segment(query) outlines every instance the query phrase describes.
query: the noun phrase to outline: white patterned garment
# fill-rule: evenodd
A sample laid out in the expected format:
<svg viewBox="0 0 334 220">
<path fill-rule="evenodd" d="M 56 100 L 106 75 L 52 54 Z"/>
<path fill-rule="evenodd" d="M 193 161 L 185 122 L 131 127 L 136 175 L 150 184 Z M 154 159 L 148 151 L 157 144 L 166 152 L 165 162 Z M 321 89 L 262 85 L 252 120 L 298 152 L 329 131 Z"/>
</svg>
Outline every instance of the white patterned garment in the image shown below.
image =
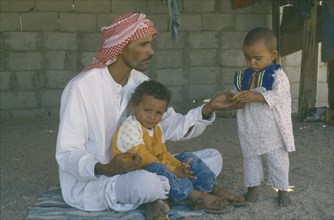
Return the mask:
<svg viewBox="0 0 334 220">
<path fill-rule="evenodd" d="M 248 157 L 265 154 L 272 150 L 284 147 L 288 152 L 295 151 L 294 137 L 293 135 L 291 113 L 291 103 L 290 86 L 289 81 L 285 73 L 281 68 L 273 74 L 274 80 L 272 90 L 266 91 L 263 87 L 254 89 L 253 91 L 261 93 L 265 99 L 267 103 L 253 102 L 247 103 L 245 107 L 237 111 L 238 133 L 240 141 L 243 157 Z"/>
</svg>

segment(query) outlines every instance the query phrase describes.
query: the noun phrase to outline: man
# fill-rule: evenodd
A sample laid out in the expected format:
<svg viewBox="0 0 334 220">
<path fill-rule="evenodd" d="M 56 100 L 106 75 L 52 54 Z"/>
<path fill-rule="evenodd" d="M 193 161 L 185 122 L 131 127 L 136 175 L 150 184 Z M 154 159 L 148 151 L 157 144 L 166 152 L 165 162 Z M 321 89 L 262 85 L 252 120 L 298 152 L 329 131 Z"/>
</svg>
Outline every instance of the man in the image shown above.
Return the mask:
<svg viewBox="0 0 334 220">
<path fill-rule="evenodd" d="M 103 47 L 97 51 L 93 64 L 84 69 L 81 73 L 71 80 L 65 88 L 61 99 L 60 122 L 57 142 L 56 159 L 58 163 L 61 188 L 64 199 L 69 205 L 83 210 L 92 211 L 111 209 L 118 211 L 126 211 L 136 209 L 139 205 L 147 203 L 147 219 L 161 218 L 169 212 L 169 206 L 162 201 L 167 198 L 170 187 L 167 178 L 143 170 L 131 172 L 141 160 L 139 156 L 123 153 L 111 160 L 111 142 L 117 128 L 126 118 L 129 114 L 128 101 L 136 86 L 149 78 L 141 72 L 146 70 L 153 55 L 152 41 L 158 33 L 152 22 L 143 14 L 137 13 L 125 13 L 115 18 L 108 27 L 102 28 L 103 34 Z M 184 116 L 175 112 L 171 107 L 164 115 L 161 125 L 165 135 L 165 140 L 186 140 L 200 135 L 204 130 L 214 119 L 214 111 L 231 108 L 232 104 L 228 100 L 226 95 L 214 97 L 208 104 L 191 110 Z M 204 161 L 217 176 L 221 172 L 222 166 L 222 157 L 216 149 L 206 149 L 194 153 Z M 131 156 L 131 160 L 122 160 Z"/>
</svg>

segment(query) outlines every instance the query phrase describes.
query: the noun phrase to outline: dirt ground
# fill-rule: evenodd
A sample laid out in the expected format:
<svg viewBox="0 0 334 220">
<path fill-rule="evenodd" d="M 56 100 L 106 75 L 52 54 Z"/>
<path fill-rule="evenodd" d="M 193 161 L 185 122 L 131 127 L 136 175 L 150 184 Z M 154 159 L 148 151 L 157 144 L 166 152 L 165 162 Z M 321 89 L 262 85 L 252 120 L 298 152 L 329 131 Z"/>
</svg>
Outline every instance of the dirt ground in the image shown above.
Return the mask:
<svg viewBox="0 0 334 220">
<path fill-rule="evenodd" d="M 290 219 L 334 219 L 334 162 L 333 158 L 334 148 L 334 127 L 320 122 L 307 123 L 294 121 L 294 132 L 297 151 L 290 154 L 290 184 L 292 189 L 291 196 L 294 204 L 285 208 L 279 208 L 276 199 L 276 192 L 268 186 L 263 184 L 258 202 L 252 204 L 247 207 L 237 208 L 223 215 L 209 215 L 204 219 Z M 1 219 L 24 219 L 27 214 L 27 208 L 34 205 L 38 197 L 50 188 L 58 183 L 58 176 L 57 165 L 54 158 L 58 122 L 57 119 L 19 119 L 7 121 L 1 121 L 1 165 L 0 169 L 1 185 Z M 236 119 L 219 117 L 212 125 L 208 127 L 203 135 L 190 141 L 184 142 L 168 142 L 167 145 L 172 152 L 188 150 L 196 150 L 205 147 L 213 147 L 219 149 L 224 159 L 224 169 L 219 177 L 222 184 L 235 192 L 242 194 L 246 191 L 243 185 L 243 173 L 241 152 L 237 135 Z"/>
</svg>

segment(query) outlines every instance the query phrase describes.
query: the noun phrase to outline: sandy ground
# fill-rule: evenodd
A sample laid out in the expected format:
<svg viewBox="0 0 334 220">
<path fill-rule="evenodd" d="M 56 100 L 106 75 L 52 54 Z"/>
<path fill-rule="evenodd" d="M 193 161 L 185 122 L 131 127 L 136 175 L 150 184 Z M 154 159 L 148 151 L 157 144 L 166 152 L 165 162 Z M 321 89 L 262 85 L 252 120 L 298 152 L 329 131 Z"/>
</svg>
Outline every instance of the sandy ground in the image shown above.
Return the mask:
<svg viewBox="0 0 334 220">
<path fill-rule="evenodd" d="M 285 208 L 279 208 L 276 199 L 276 192 L 268 186 L 263 184 L 258 202 L 245 207 L 235 209 L 223 215 L 209 215 L 204 219 L 311 219 L 334 219 L 334 162 L 333 158 L 334 144 L 334 127 L 320 122 L 306 123 L 294 121 L 294 129 L 297 151 L 290 154 L 290 184 L 293 188 L 291 195 L 294 204 Z M 1 219 L 24 219 L 27 214 L 27 207 L 34 205 L 38 197 L 58 182 L 57 165 L 54 158 L 58 121 L 54 119 L 20 119 L 22 120 L 1 121 L 1 165 L 0 169 L 1 181 Z M 173 152 L 187 150 L 196 150 L 205 147 L 214 147 L 220 150 L 224 158 L 224 167 L 220 177 L 221 183 L 237 193 L 243 194 L 246 190 L 243 185 L 243 177 L 242 158 L 237 133 L 236 119 L 219 117 L 205 132 L 202 136 L 186 142 L 167 142 L 169 149 Z"/>
</svg>

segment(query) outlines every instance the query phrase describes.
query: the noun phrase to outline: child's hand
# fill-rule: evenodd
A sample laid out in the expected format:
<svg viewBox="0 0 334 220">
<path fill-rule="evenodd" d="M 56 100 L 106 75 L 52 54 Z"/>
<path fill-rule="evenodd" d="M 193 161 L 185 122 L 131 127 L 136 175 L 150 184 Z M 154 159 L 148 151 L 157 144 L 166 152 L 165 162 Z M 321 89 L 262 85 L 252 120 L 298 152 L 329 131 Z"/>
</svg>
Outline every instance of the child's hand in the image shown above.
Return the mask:
<svg viewBox="0 0 334 220">
<path fill-rule="evenodd" d="M 265 102 L 265 100 L 261 93 L 257 93 L 252 91 L 246 90 L 242 90 L 244 91 L 240 91 L 234 96 L 235 100 L 236 100 L 241 103 L 256 102 Z"/>
<path fill-rule="evenodd" d="M 177 167 L 174 172 L 177 177 L 180 178 L 188 178 L 193 179 L 196 177 L 192 175 L 192 172 L 190 168 L 190 164 L 192 160 L 192 158 L 188 158 L 186 162 L 185 162 L 180 166 Z"/>
</svg>

